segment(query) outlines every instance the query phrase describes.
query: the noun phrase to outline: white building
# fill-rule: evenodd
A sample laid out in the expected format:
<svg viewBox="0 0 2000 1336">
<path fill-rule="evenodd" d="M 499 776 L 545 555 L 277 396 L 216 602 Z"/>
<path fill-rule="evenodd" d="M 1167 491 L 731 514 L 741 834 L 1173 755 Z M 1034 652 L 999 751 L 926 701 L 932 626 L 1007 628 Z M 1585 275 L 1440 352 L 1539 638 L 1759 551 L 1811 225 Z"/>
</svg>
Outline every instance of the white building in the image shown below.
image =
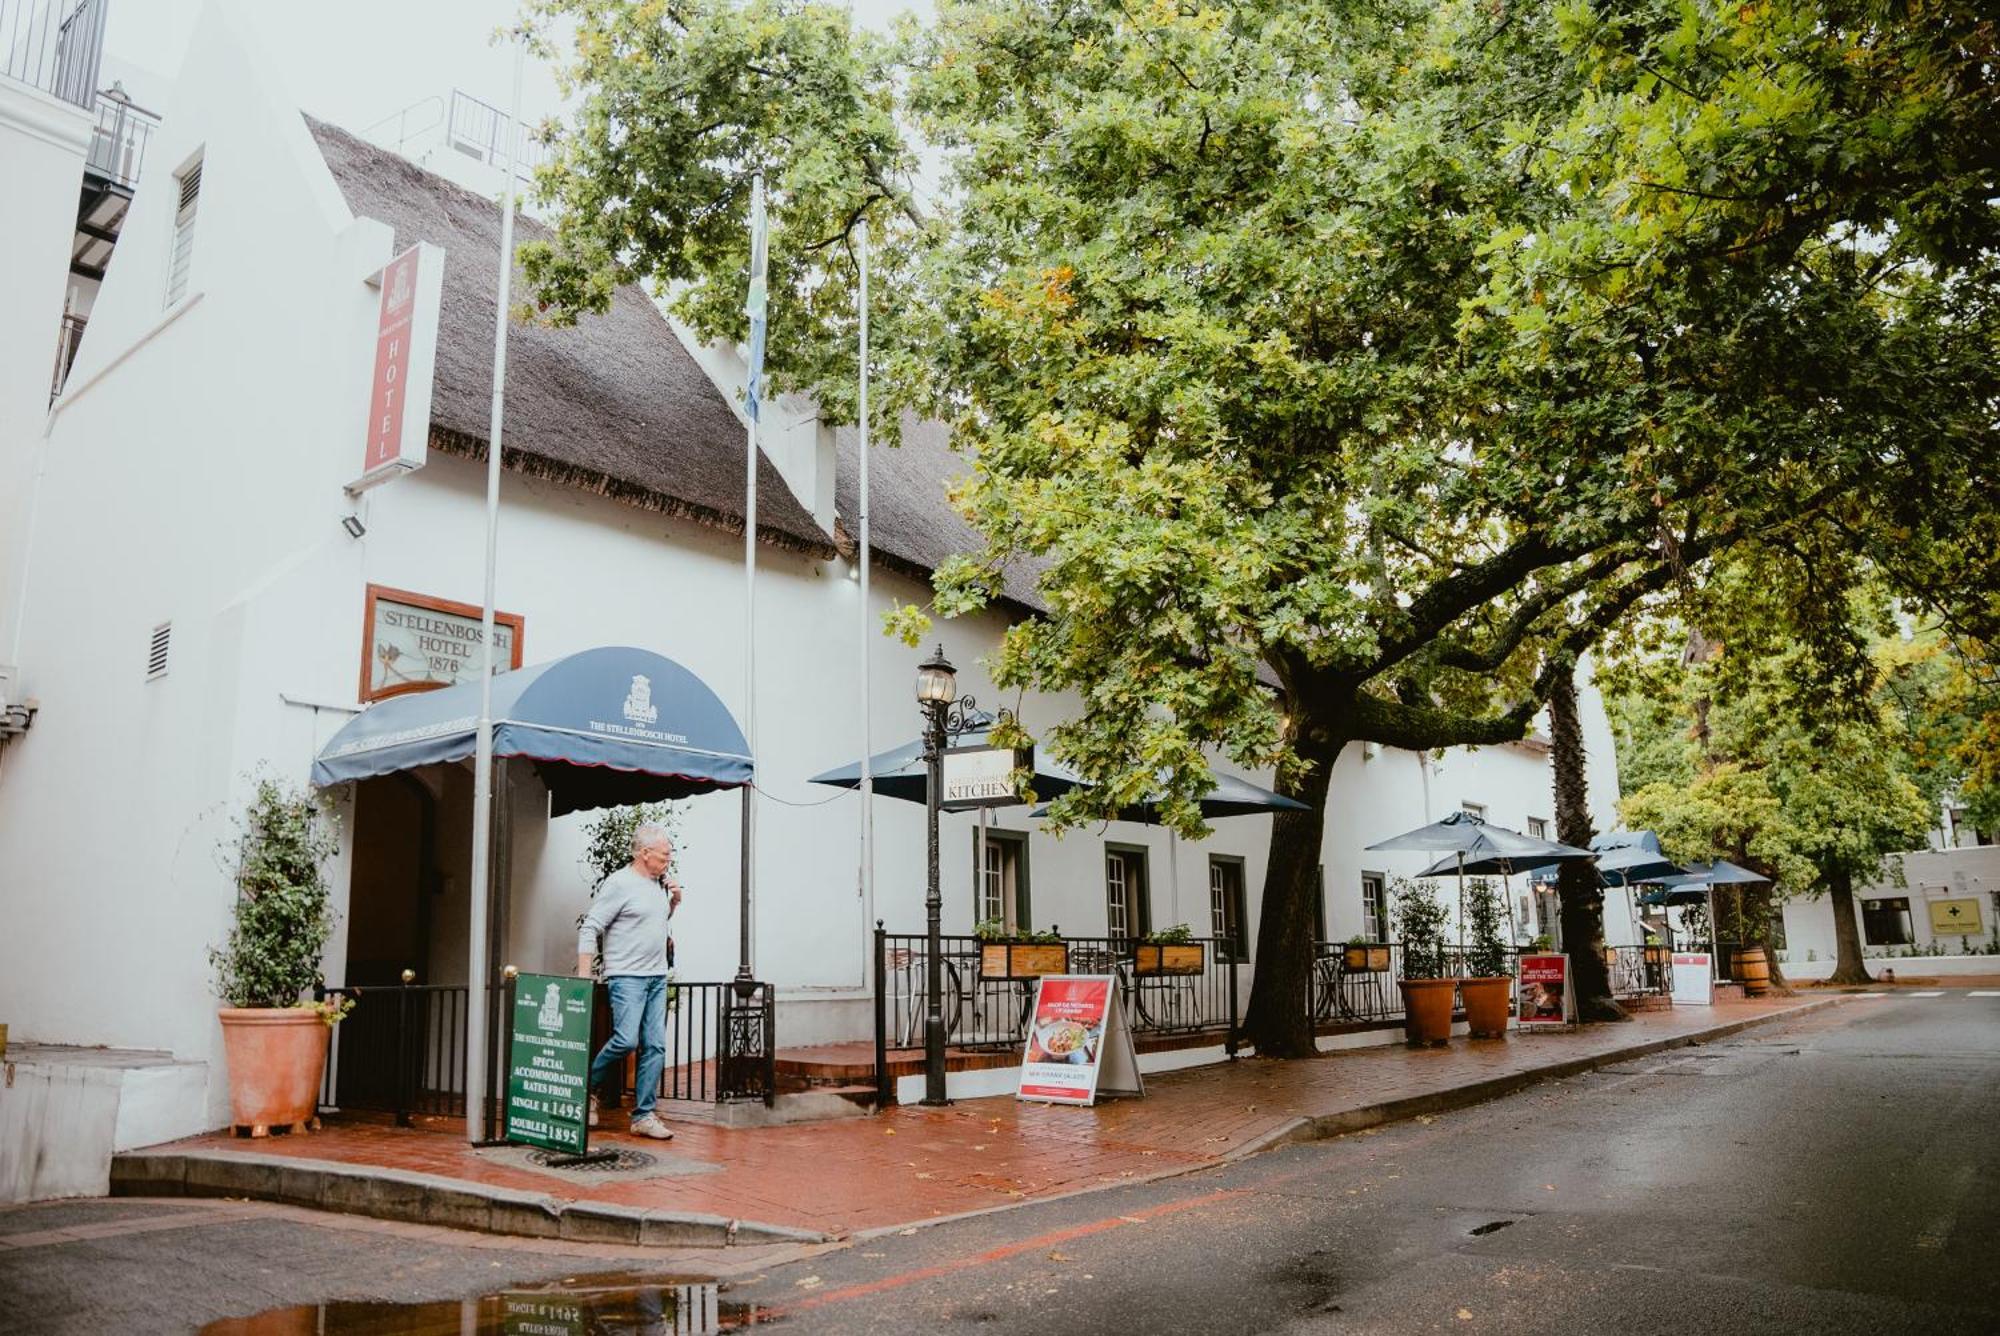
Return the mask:
<svg viewBox="0 0 2000 1336">
<path fill-rule="evenodd" d="M 207 951 L 229 928 L 231 821 L 260 771 L 300 784 L 324 744 L 422 645 L 386 657 L 372 613 L 401 605 L 460 628 L 482 591 L 483 486 L 499 224 L 493 202 L 296 111 L 227 20 L 210 14 L 193 43 L 167 118 L 156 130 L 61 397 L 46 401 L 90 118 L 0 78 L 10 246 L 0 260 L 0 476 L 7 484 L 0 648 L 39 707 L 29 730 L 0 746 L 0 1016 L 20 1040 L 163 1050 L 183 1063 L 182 1085 L 144 1131 L 161 1137 L 223 1123 L 227 1104 Z M 976 542 L 942 499 L 964 462 L 930 429 L 873 456 L 874 608 L 860 607 L 852 544 L 857 443 L 792 403 L 765 442 L 759 497 L 755 969 L 778 987 L 780 1044 L 866 1039 L 872 1032 L 871 929 L 923 930 L 924 809 L 878 798 L 873 903 L 859 878 L 859 798 L 806 777 L 915 736 L 914 653 L 869 631 L 892 602 L 923 601 L 935 562 Z M 608 314 L 567 330 L 515 326 L 510 347 L 498 594 L 526 663 L 627 643 L 685 664 L 743 717 L 743 429 L 720 352 L 692 353 L 641 291 L 625 288 Z M 445 766 L 334 789 L 342 849 L 330 871 L 341 917 L 324 970 L 332 984 L 463 983 L 467 966 L 471 775 Z M 1132 927 L 1189 922 L 1202 936 L 1256 924 L 1269 819 L 1227 819 L 1199 846 L 1132 823 L 1050 837 L 1017 807 L 996 813 L 991 868 L 1023 926 L 1102 936 L 1121 895 Z M 1382 881 L 1421 867 L 1421 856 L 1365 854 L 1364 845 L 1467 806 L 1521 831 L 1553 817 L 1546 748 L 1532 743 L 1426 756 L 1351 745 L 1332 778 L 1323 851 L 1325 937 L 1383 936 Z M 418 240 L 443 248 L 444 275 L 425 467 L 355 497 L 379 303 L 369 278 Z M 552 819 L 532 765 L 509 766 L 510 896 L 497 956 L 528 970 L 565 971 L 589 885 L 578 864 L 583 816 Z M 722 980 L 737 966 L 738 795 L 689 801 L 679 871 L 691 894 L 675 924 L 683 977 Z M 938 626 L 965 691 L 999 703 L 979 663 L 1034 591 L 992 614 Z M 945 818 L 943 872 L 946 931 L 964 934 L 975 921 L 971 817 Z M 1593 810 L 1608 827 L 1617 790 L 1610 734 L 1594 691 L 1585 694 Z M 1062 719 L 1075 702 L 1031 697 L 1021 707 L 1031 731 Z M 864 642 L 872 664 L 872 738 L 860 725 Z M 1612 911 L 1612 941 L 1630 940 L 1625 917 Z M 1527 905 L 1522 937 L 1547 926 Z"/>
</svg>

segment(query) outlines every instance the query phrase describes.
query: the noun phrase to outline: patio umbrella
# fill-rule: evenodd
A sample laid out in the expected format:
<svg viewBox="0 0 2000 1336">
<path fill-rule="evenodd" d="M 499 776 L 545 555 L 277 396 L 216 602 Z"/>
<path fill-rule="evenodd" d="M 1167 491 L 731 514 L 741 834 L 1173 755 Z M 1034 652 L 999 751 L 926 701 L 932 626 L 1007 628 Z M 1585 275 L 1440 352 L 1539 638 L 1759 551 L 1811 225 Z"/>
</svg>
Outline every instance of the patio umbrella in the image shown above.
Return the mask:
<svg viewBox="0 0 2000 1336">
<path fill-rule="evenodd" d="M 1198 810 L 1204 819 L 1263 814 L 1285 810 L 1309 810 L 1306 804 L 1250 782 L 1227 774 L 1213 774 L 1209 790 L 1197 801 Z M 1160 803 L 1148 800 L 1121 808 L 1114 819 L 1152 825 L 1164 824 Z M 1178 920 L 1178 835 L 1169 830 L 1171 906 L 1174 919 Z M 1046 803 L 1029 814 L 1038 817 L 1048 815 Z"/>
<path fill-rule="evenodd" d="M 874 793 L 917 803 L 926 802 L 928 774 L 923 755 L 924 743 L 920 738 L 870 758 L 871 780 Z M 1083 783 L 1073 771 L 1043 756 L 1038 748 L 1031 786 L 1038 797 L 1054 796 Z M 858 760 L 811 777 L 809 782 L 855 789 L 861 785 L 861 766 Z M 982 746 L 995 721 L 991 715 L 975 715 L 975 727 L 952 744 L 960 746 Z"/>
<path fill-rule="evenodd" d="M 1717 932 L 1713 908 L 1713 886 L 1769 883 L 1770 878 L 1725 860 L 1718 860 L 1690 863 L 1682 874 L 1659 878 L 1658 882 L 1663 888 L 1661 904 L 1705 903 L 1709 929 L 1711 954 L 1717 951 Z"/>
<path fill-rule="evenodd" d="M 1530 836 L 1484 822 L 1469 812 L 1459 811 L 1439 821 L 1366 846 L 1369 851 L 1401 851 L 1434 852 L 1452 855 L 1449 860 L 1439 860 L 1439 864 L 1457 868 L 1459 876 L 1459 928 L 1462 947 L 1464 928 L 1464 871 L 1488 858 L 1506 859 L 1513 867 L 1526 868 L 1534 858 L 1549 859 L 1591 856 L 1590 851 Z"/>
<path fill-rule="evenodd" d="M 921 804 L 927 802 L 928 771 L 924 758 L 924 739 L 920 738 L 870 758 L 870 782 L 873 793 Z M 1052 760 L 1044 759 L 1038 747 L 1030 786 L 1038 797 L 1057 795 L 1077 786 L 1083 781 L 1073 772 Z M 808 782 L 857 789 L 861 783 L 861 763 L 857 761 L 814 775 Z M 981 711 L 972 715 L 972 729 L 953 740 L 952 745 L 982 745 L 996 721 L 994 715 Z M 974 856 L 976 868 L 985 868 L 987 808 L 979 807 Z"/>
</svg>

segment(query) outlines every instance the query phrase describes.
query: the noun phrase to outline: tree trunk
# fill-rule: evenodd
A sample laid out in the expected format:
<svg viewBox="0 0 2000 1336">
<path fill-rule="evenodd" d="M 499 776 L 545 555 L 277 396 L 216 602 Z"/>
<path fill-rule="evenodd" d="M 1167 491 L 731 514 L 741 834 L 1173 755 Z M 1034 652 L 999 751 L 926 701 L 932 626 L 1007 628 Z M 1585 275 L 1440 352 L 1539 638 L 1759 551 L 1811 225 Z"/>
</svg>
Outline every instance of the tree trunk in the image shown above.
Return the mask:
<svg viewBox="0 0 2000 1336">
<path fill-rule="evenodd" d="M 1609 974 L 1604 957 L 1603 897 L 1594 868 L 1585 860 L 1569 859 L 1559 863 L 1558 886 L 1563 947 L 1569 958 L 1571 981 L 1579 1018 L 1590 1022 L 1630 1019 L 1611 997 Z M 1595 833 L 1589 818 L 1585 758 L 1574 675 L 1559 675 L 1549 701 L 1554 799 L 1558 838 L 1566 844 L 1587 848 Z"/>
<path fill-rule="evenodd" d="M 1309 766 L 1297 779 L 1280 784 L 1280 791 L 1307 805 L 1307 811 L 1281 811 L 1274 814 L 1267 873 L 1255 943 L 1258 954 L 1243 1035 L 1260 1056 L 1287 1058 L 1318 1056 L 1309 1005 L 1309 988 L 1314 959 L 1314 898 L 1323 834 L 1326 797 L 1332 769 L 1343 743 L 1312 744 L 1301 741 L 1296 749 Z"/>
<path fill-rule="evenodd" d="M 1854 906 L 1851 874 L 1845 867 L 1823 870 L 1833 907 L 1837 949 L 1835 968 L 1828 981 L 1835 984 L 1867 984 L 1873 981 L 1863 962 L 1862 948 Z"/>
</svg>

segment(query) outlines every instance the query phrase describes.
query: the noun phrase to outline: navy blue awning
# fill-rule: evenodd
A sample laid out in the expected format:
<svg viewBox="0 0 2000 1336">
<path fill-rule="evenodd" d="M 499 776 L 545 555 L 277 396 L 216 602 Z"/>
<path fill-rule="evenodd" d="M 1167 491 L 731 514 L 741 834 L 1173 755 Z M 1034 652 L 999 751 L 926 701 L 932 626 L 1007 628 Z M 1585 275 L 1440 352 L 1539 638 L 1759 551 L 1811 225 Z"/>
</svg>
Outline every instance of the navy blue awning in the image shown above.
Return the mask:
<svg viewBox="0 0 2000 1336">
<path fill-rule="evenodd" d="M 676 662 L 644 649 L 604 646 L 494 677 L 491 702 L 494 756 L 529 758 L 551 791 L 553 815 L 590 808 L 682 797 L 750 784 L 754 764 L 741 731 L 727 708 L 699 678 Z M 319 787 L 472 757 L 475 747 L 480 685 L 475 681 L 380 701 L 349 721 L 328 743 L 312 766 L 312 783 Z"/>
</svg>

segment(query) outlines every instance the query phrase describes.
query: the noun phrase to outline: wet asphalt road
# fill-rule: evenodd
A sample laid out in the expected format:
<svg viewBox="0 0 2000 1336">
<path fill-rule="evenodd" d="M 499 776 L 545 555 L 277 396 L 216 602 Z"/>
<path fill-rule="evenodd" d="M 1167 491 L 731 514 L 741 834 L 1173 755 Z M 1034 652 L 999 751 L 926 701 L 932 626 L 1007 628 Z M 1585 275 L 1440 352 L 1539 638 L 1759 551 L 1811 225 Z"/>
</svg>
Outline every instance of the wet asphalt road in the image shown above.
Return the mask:
<svg viewBox="0 0 2000 1336">
<path fill-rule="evenodd" d="M 1955 991 L 1848 1003 L 1794 1023 L 1544 1086 L 1471 1110 L 1260 1156 L 1228 1168 L 896 1234 L 725 1278 L 719 1292 L 595 1296 L 558 1311 L 558 1331 L 700 1331 L 757 1318 L 797 1332 L 1661 1332 L 1992 1332 L 2000 1329 L 2000 1000 Z M 177 1331 L 220 1316 L 337 1296 L 437 1300 L 626 1266 L 539 1255 L 526 1243 L 471 1248 L 447 1230 L 394 1234 L 295 1213 L 0 1250 L 0 1332 Z M 493 1302 L 480 1309 L 303 1312 L 288 1330 L 520 1330 Z M 0 1237 L 9 1232 L 173 1207 L 107 1201 L 0 1211 Z"/>
</svg>

